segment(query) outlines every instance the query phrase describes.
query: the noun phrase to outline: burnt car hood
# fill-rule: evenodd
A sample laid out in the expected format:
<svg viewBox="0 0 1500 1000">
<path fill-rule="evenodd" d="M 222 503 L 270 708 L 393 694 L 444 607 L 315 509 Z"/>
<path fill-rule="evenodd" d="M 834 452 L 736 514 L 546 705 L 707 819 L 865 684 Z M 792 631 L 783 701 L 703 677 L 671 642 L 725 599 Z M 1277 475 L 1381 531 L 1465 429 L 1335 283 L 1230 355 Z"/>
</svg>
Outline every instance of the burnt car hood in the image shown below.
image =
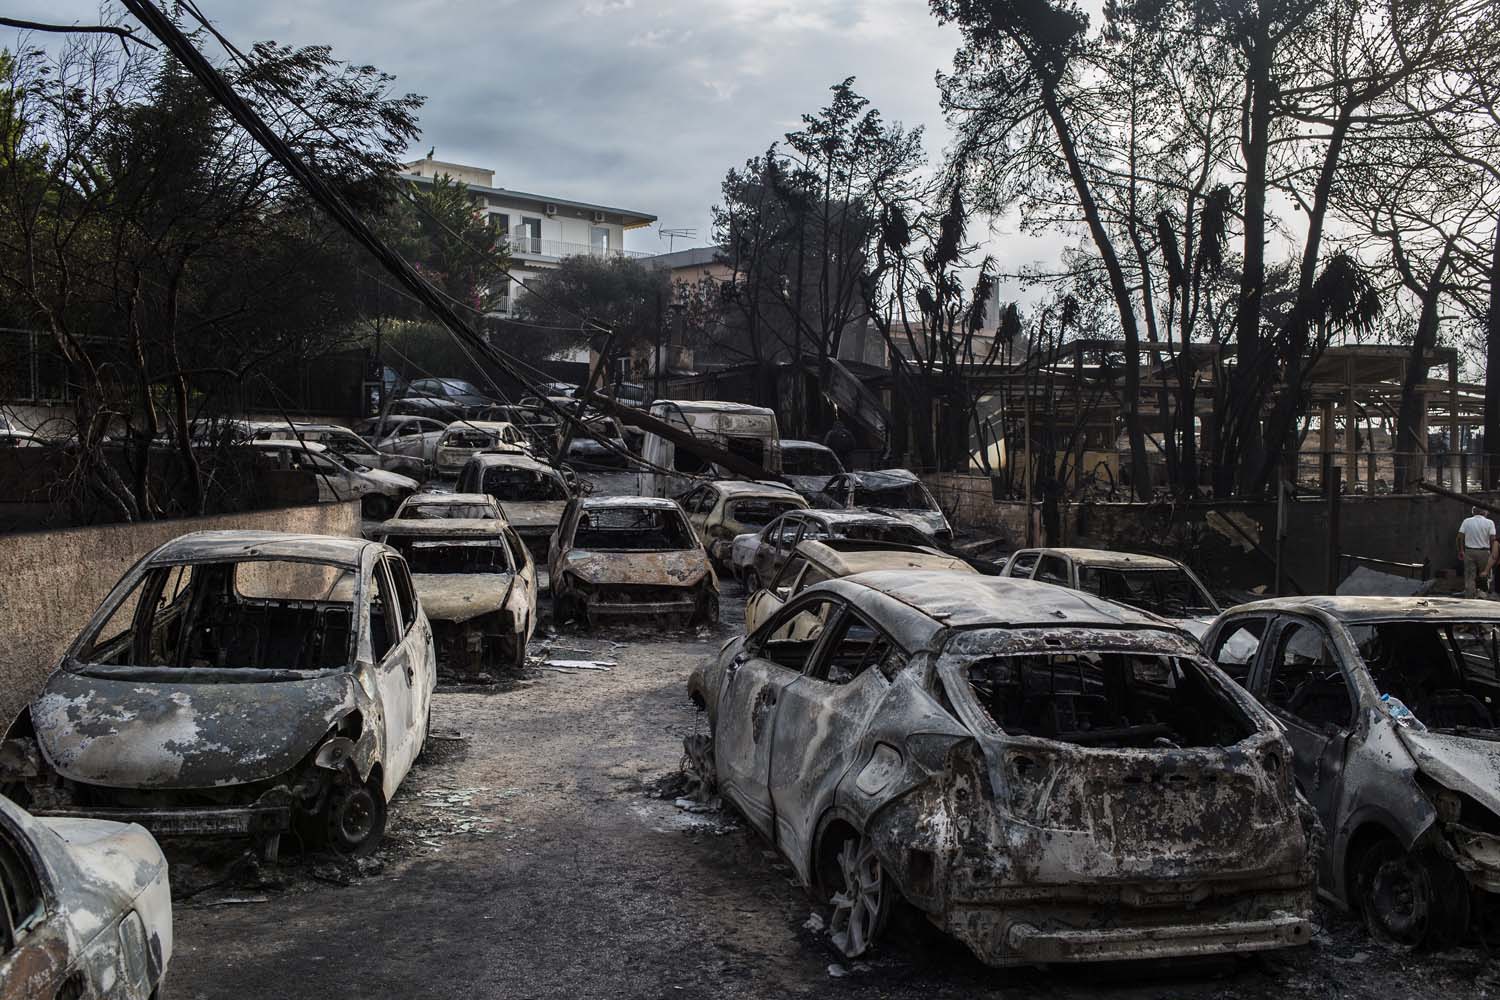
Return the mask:
<svg viewBox="0 0 1500 1000">
<path fill-rule="evenodd" d="M 544 528 L 551 529 L 556 527 L 560 521 L 567 501 L 500 501 L 502 510 L 507 521 L 518 530 Z"/>
<path fill-rule="evenodd" d="M 880 513 L 895 517 L 912 525 L 930 537 L 936 537 L 945 532 L 951 533 L 951 528 L 943 514 L 938 511 L 878 507 L 869 509 Z"/>
<path fill-rule="evenodd" d="M 832 475 L 798 475 L 784 474 L 783 477 L 800 495 L 807 496 L 820 493 L 826 488 Z"/>
<path fill-rule="evenodd" d="M 74 781 L 117 788 L 184 789 L 243 784 L 275 777 L 295 767 L 340 718 L 356 707 L 356 681 L 353 673 L 339 671 L 293 680 L 264 683 L 169 683 L 88 676 L 65 669 L 54 672 L 30 710 L 41 753 L 59 774 Z"/>
<path fill-rule="evenodd" d="M 1500 742 L 1429 731 L 1416 731 L 1391 724 L 1421 772 L 1445 787 L 1467 795 L 1495 814 L 1500 815 Z"/>
<path fill-rule="evenodd" d="M 574 549 L 567 552 L 562 561 L 562 568 L 580 579 L 595 585 L 632 584 L 666 586 L 693 586 L 710 572 L 706 554 L 700 549 L 658 551 L 606 552 Z"/>
<path fill-rule="evenodd" d="M 451 573 L 447 574 L 413 574 L 412 578 L 423 610 L 430 621 L 443 621 L 459 623 L 502 609 L 512 586 L 513 575 L 509 573 Z"/>
</svg>

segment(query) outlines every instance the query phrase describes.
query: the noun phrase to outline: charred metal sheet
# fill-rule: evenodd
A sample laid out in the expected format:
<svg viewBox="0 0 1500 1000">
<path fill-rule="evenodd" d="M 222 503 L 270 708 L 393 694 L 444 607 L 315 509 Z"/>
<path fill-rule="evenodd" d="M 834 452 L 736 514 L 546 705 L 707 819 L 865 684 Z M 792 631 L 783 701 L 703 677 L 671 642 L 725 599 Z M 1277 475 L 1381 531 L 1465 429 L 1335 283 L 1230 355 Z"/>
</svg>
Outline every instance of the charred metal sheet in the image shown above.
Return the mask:
<svg viewBox="0 0 1500 1000">
<path fill-rule="evenodd" d="M 193 789 L 247 783 L 273 777 L 294 767 L 337 722 L 357 706 L 355 677 L 347 673 L 279 683 L 170 685 L 100 678 L 63 669 L 54 674 L 32 708 L 32 721 L 46 761 L 67 779 L 108 787 Z"/>
<path fill-rule="evenodd" d="M 779 846 L 803 881 L 834 895 L 836 929 L 859 914 L 858 885 L 877 876 L 990 964 L 1142 958 L 1251 951 L 1304 944 L 1309 940 L 1318 823 L 1293 789 L 1289 748 L 1267 711 L 1206 662 L 1191 639 L 1157 619 L 1039 584 L 1006 585 L 955 573 L 878 573 L 819 586 L 792 600 L 784 615 L 830 596 L 853 603 L 887 631 L 894 650 L 873 667 L 865 660 L 869 639 L 825 640 L 807 674 L 761 655 L 760 638 L 733 640 L 689 679 L 689 693 L 707 706 L 713 734 L 711 774 L 742 813 Z M 1000 675 L 1057 733 L 1006 732 L 985 706 L 1007 707 L 996 687 L 982 699 L 969 672 L 1005 658 L 1037 662 L 1046 670 L 1130 670 L 1130 684 L 1151 683 L 1164 701 L 1160 717 L 1111 723 L 1124 710 L 1083 685 L 1027 687 L 1007 664 Z M 1073 699 L 1094 700 L 1101 728 L 1072 720 Z M 844 662 L 862 665 L 833 685 L 816 678 Z M 942 628 L 938 615 L 964 623 L 963 629 Z M 876 869 L 863 869 L 852 857 L 879 859 Z M 860 938 L 835 931 L 838 948 Z"/>
<path fill-rule="evenodd" d="M 513 575 L 508 573 L 449 573 L 445 574 L 413 574 L 413 580 L 423 609 L 431 622 L 445 621 L 460 624 L 471 619 L 501 611 L 504 607 L 513 582 Z"/>
<path fill-rule="evenodd" d="M 589 583 L 597 585 L 620 584 L 639 584 L 690 587 L 702 581 L 709 571 L 704 552 L 696 549 L 649 552 L 596 552 L 574 549 L 566 553 L 560 564 L 566 571 Z"/>
</svg>

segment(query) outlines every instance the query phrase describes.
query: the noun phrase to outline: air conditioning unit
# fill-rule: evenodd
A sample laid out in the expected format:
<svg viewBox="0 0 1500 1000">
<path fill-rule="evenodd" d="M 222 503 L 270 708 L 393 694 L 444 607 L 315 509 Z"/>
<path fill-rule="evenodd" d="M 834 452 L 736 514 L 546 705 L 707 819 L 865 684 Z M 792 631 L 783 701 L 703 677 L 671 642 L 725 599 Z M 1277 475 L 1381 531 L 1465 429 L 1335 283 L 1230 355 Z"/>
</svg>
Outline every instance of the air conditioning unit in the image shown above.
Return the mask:
<svg viewBox="0 0 1500 1000">
<path fill-rule="evenodd" d="M 547 216 L 554 216 L 558 214 L 558 207 L 556 204 L 548 203 L 544 207 L 544 211 Z"/>
<path fill-rule="evenodd" d="M 592 222 L 596 224 L 601 224 L 605 222 L 605 213 L 600 211 L 596 211 L 592 213 Z"/>
</svg>

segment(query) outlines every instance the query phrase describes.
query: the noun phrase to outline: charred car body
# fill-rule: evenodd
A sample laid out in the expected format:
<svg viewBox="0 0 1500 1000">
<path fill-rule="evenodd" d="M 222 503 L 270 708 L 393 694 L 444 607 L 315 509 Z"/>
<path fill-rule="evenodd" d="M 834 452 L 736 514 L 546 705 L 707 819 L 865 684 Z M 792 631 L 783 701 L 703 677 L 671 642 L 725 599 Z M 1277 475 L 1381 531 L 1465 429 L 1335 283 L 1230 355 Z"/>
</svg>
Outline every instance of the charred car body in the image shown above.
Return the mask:
<svg viewBox="0 0 1500 1000">
<path fill-rule="evenodd" d="M 456 488 L 458 493 L 481 493 L 491 497 L 500 504 L 506 520 L 518 533 L 538 562 L 548 559 L 550 539 L 561 521 L 564 510 L 574 491 L 560 471 L 527 455 L 489 454 L 481 453 L 470 459 L 460 474 Z"/>
<path fill-rule="evenodd" d="M 951 546 L 954 536 L 952 528 L 935 499 L 916 475 L 907 469 L 888 469 L 879 471 L 848 472 L 833 476 L 826 484 L 823 493 L 839 507 L 848 509 L 861 508 L 891 515 L 906 521 L 928 536 L 929 542 L 940 546 Z"/>
<path fill-rule="evenodd" d="M 1319 597 L 1274 599 L 1227 610 L 1205 639 L 1205 648 L 1227 673 L 1244 683 L 1287 728 L 1298 783 L 1321 816 L 1327 835 L 1321 866 L 1322 889 L 1335 903 L 1357 910 L 1374 936 L 1407 946 L 1455 944 L 1466 934 L 1480 904 L 1493 904 L 1500 893 L 1500 689 L 1500 609 L 1490 602 L 1439 598 Z"/>
<path fill-rule="evenodd" d="M 431 627 L 439 662 L 456 671 L 473 674 L 496 664 L 518 669 L 525 665 L 527 645 L 534 630 L 536 618 L 537 576 L 533 560 L 514 530 L 501 519 L 438 519 L 396 518 L 382 524 L 378 540 L 401 553 L 409 567 L 422 609 Z"/>
<path fill-rule="evenodd" d="M 166 860 L 152 837 L 138 826 L 90 820 L 32 817 L 4 796 L 0 796 L 0 998 L 7 1000 L 72 997 L 109 997 L 121 1000 L 156 1000 L 173 948 L 172 912 Z"/>
<path fill-rule="evenodd" d="M 806 509 L 808 503 L 791 488 L 773 483 L 720 480 L 701 484 L 677 498 L 717 568 L 721 571 L 731 568 L 731 550 L 735 538 L 742 534 L 758 532 L 776 518 L 790 510 Z"/>
<path fill-rule="evenodd" d="M 841 539 L 829 539 L 825 541 L 800 541 L 775 578 L 764 588 L 749 594 L 746 604 L 745 628 L 747 633 L 752 632 L 772 614 L 805 589 L 830 579 L 883 570 L 944 570 L 967 574 L 976 572 L 967 562 L 931 547 Z"/>
<path fill-rule="evenodd" d="M 800 542 L 811 540 L 843 539 L 889 542 L 920 547 L 931 543 L 924 533 L 905 521 L 890 515 L 864 511 L 809 509 L 784 513 L 753 537 L 754 543 L 742 535 L 735 540 L 733 560 L 749 563 L 743 574 L 748 589 L 753 592 L 775 578 Z"/>
<path fill-rule="evenodd" d="M 897 893 L 989 964 L 1123 959 L 1253 951 L 1306 943 L 1314 877 L 1307 851 L 1318 825 L 1293 786 L 1287 745 L 1267 711 L 1203 658 L 1193 640 L 1162 620 L 1069 591 L 1036 583 L 938 572 L 866 573 L 817 585 L 793 599 L 752 635 L 732 641 L 691 675 L 687 693 L 707 711 L 711 735 L 687 738 L 687 753 L 758 831 L 775 842 L 801 879 L 833 903 L 832 940 L 847 956 L 859 955 L 878 937 Z"/>
<path fill-rule="evenodd" d="M 280 835 L 296 823 L 303 834 L 341 854 L 373 851 L 384 831 L 385 808 L 426 740 L 435 672 L 431 634 L 403 559 L 385 546 L 357 539 L 251 531 L 212 531 L 183 535 L 142 558 L 116 585 L 6 737 L 0 779 L 19 789 L 37 815 L 133 821 L 160 835 L 225 835 L 251 837 L 266 858 L 274 858 Z"/>
<path fill-rule="evenodd" d="M 1035 580 L 1082 591 L 1166 618 L 1201 640 L 1221 610 L 1205 586 L 1188 567 L 1169 557 L 1083 548 L 1040 548 L 1018 550 L 1005 562 L 1001 575 Z"/>
<path fill-rule="evenodd" d="M 580 498 L 570 502 L 550 546 L 549 573 L 556 622 L 578 621 L 586 626 L 604 618 L 655 618 L 687 623 L 718 621 L 718 582 L 705 551 L 675 500 L 635 497 Z"/>
</svg>

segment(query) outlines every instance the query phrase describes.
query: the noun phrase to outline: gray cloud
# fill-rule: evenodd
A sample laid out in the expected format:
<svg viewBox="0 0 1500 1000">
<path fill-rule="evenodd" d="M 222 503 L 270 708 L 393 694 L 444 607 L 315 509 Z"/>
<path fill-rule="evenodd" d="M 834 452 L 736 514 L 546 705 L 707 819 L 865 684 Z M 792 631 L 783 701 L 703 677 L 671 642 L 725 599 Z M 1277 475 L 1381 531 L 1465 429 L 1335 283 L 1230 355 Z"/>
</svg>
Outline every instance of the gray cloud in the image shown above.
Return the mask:
<svg viewBox="0 0 1500 1000">
<path fill-rule="evenodd" d="M 418 156 L 434 145 L 439 158 L 495 168 L 498 185 L 632 208 L 658 215 L 662 225 L 697 228 L 701 243 L 709 239 L 711 207 L 726 169 L 763 150 L 825 101 L 828 86 L 849 75 L 888 119 L 926 127 L 929 152 L 936 159 L 948 135 L 938 109 L 934 72 L 950 63 L 958 32 L 938 25 L 919 0 L 558 0 L 545 5 L 511 0 L 409 0 L 403 3 L 344 0 L 261 0 L 252 4 L 199 0 L 200 7 L 240 47 L 264 38 L 295 45 L 327 43 L 340 58 L 373 64 L 397 76 L 397 87 L 427 96 Z M 98 20 L 97 0 L 23 0 L 11 3 L 13 17 L 86 22 Z M 665 251 L 655 232 L 637 231 L 627 238 L 631 249 Z M 1005 258 L 1007 241 L 990 239 L 991 248 Z"/>
</svg>

